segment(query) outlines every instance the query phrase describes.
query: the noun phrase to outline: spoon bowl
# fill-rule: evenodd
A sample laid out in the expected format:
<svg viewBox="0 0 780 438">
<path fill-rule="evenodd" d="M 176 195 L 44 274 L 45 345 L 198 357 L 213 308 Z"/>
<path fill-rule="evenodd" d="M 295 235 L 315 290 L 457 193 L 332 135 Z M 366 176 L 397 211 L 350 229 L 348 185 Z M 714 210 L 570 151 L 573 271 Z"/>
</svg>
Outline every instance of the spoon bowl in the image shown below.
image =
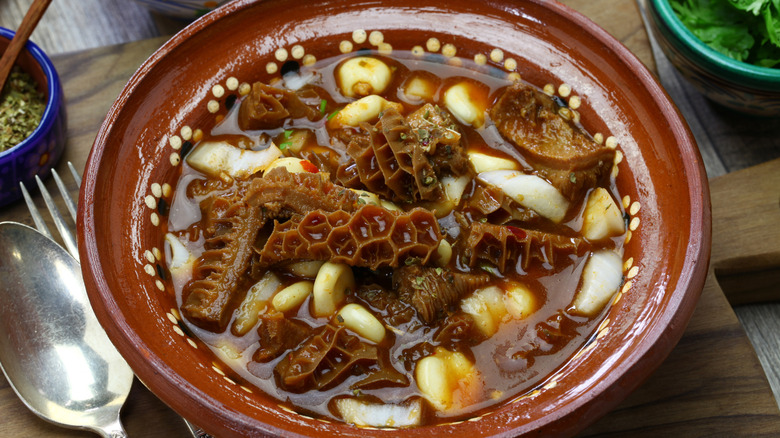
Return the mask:
<svg viewBox="0 0 780 438">
<path fill-rule="evenodd" d="M 10 385 L 28 408 L 41 418 L 57 425 L 93 431 L 105 437 L 117 438 L 126 436 L 119 419 L 119 414 L 132 386 L 133 372 L 116 350 L 99 324 L 89 303 L 78 263 L 58 244 L 28 226 L 11 222 L 1 222 L 0 228 L 0 299 L 3 304 L 0 308 L 0 366 Z"/>
</svg>

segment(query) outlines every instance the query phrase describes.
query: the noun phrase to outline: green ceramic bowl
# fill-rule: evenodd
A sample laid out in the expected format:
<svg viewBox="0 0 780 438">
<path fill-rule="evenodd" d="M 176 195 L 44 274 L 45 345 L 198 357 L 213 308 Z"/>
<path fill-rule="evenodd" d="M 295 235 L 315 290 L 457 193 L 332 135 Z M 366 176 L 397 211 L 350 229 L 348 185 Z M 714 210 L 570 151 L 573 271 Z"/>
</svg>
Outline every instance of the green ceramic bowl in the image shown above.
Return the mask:
<svg viewBox="0 0 780 438">
<path fill-rule="evenodd" d="M 653 32 L 663 51 L 680 73 L 700 92 L 713 101 L 726 107 L 745 113 L 766 116 L 780 116 L 780 69 L 756 66 L 730 58 L 709 47 L 688 30 L 675 13 L 668 0 L 648 0 L 648 13 Z"/>
</svg>

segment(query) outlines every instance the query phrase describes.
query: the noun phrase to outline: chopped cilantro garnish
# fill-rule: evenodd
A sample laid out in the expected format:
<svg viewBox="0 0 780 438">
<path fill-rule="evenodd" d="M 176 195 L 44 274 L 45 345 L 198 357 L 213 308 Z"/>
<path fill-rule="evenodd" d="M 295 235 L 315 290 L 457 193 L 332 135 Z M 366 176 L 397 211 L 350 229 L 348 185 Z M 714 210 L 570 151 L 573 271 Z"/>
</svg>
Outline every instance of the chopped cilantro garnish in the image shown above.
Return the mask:
<svg viewBox="0 0 780 438">
<path fill-rule="evenodd" d="M 327 117 L 328 122 L 329 121 L 334 117 L 341 111 L 339 110 L 337 110 L 333 112 Z"/>
<path fill-rule="evenodd" d="M 321 99 L 320 104 L 320 108 L 319 106 L 320 112 L 321 114 L 325 114 L 326 110 L 327 102 L 325 99 Z"/>
<path fill-rule="evenodd" d="M 291 146 L 292 146 L 292 142 L 288 141 L 280 144 L 279 147 L 280 150 L 284 150 Z"/>
<path fill-rule="evenodd" d="M 404 263 L 408 266 L 419 263 L 420 261 L 420 259 L 416 257 L 410 257 L 406 258 Z"/>
<path fill-rule="evenodd" d="M 289 139 L 293 132 L 292 130 L 285 130 L 284 133 L 284 137 L 285 139 Z"/>
</svg>

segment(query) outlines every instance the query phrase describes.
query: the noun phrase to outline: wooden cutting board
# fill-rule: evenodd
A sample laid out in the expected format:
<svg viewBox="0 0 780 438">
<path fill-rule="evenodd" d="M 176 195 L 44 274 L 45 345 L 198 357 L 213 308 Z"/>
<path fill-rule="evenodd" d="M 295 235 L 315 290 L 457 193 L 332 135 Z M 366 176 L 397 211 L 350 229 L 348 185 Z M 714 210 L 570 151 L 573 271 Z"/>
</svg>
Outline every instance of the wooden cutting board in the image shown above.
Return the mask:
<svg viewBox="0 0 780 438">
<path fill-rule="evenodd" d="M 721 177 L 711 182 L 714 212 L 712 266 L 701 300 L 681 341 L 662 365 L 642 386 L 612 412 L 583 432 L 582 436 L 780 436 L 780 412 L 752 347 L 715 278 L 716 271 L 733 301 L 750 301 L 763 298 L 777 298 L 780 259 L 780 160 Z M 68 146 L 59 170 L 66 175 L 65 161 L 69 160 L 82 170 L 98 128 L 109 107 L 133 72 L 166 39 L 155 39 L 57 57 L 55 63 L 63 81 L 68 108 Z M 570 0 L 565 2 L 594 20 L 626 45 L 650 67 L 654 67 L 646 35 L 633 1 L 591 0 Z M 186 437 L 188 433 L 178 416 L 137 382 L 123 411 L 123 420 L 130 437 Z M 90 433 L 59 428 L 41 420 L 27 410 L 0 374 L 0 437 L 89 437 Z M 24 204 L 18 203 L 0 212 L 0 220 L 12 220 L 33 224 Z M 50 190 L 57 190 L 49 180 Z"/>
</svg>

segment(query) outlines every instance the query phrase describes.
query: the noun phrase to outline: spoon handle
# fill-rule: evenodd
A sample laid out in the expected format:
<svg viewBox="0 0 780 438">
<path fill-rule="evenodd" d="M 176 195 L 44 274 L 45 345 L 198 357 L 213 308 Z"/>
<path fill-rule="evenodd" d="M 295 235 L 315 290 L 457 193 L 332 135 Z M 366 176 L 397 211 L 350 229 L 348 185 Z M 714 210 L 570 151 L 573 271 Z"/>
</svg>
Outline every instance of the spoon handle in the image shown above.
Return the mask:
<svg viewBox="0 0 780 438">
<path fill-rule="evenodd" d="M 103 438 L 127 438 L 127 434 L 122 425 L 120 420 L 118 416 L 112 423 L 107 425 L 98 427 L 97 425 L 94 430 Z"/>
</svg>

